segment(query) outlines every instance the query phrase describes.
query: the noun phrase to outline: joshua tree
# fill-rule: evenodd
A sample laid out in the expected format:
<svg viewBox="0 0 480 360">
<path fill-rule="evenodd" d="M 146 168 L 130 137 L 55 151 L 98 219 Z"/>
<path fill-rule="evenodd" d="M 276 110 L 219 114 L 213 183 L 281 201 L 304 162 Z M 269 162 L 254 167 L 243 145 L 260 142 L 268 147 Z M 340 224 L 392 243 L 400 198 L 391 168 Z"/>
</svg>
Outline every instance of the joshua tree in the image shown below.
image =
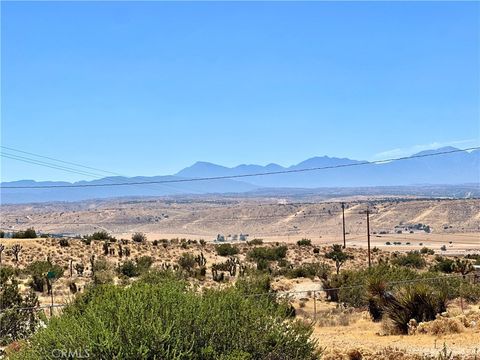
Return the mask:
<svg viewBox="0 0 480 360">
<path fill-rule="evenodd" d="M 201 252 L 200 255 L 199 255 L 196 257 L 195 258 L 196 263 L 201 267 L 201 266 L 205 266 L 206 264 L 206 260 L 203 254 L 203 252 Z"/>
<path fill-rule="evenodd" d="M 75 265 L 75 269 L 78 275 L 81 276 L 83 275 L 84 269 L 84 265 L 82 263 L 78 263 L 76 264 Z"/>
<path fill-rule="evenodd" d="M 219 282 L 223 281 L 224 279 L 224 273 L 222 272 L 218 273 L 217 264 L 213 264 L 211 269 L 212 273 L 212 277 L 214 281 Z"/>
<path fill-rule="evenodd" d="M 456 259 L 452 266 L 453 271 L 459 273 L 465 278 L 467 274 L 468 274 L 474 271 L 474 267 L 473 266 L 468 260 Z"/>
<path fill-rule="evenodd" d="M 123 254 L 123 249 L 121 244 L 119 242 L 118 247 L 118 254 L 120 259 L 122 258 Z"/>
<path fill-rule="evenodd" d="M 69 261 L 70 277 L 74 276 L 73 275 L 73 259 L 70 259 Z"/>
<path fill-rule="evenodd" d="M 17 244 L 16 244 L 12 246 L 12 253 L 15 259 L 16 264 L 18 267 L 19 255 L 23 247 L 21 245 Z"/>
<path fill-rule="evenodd" d="M 109 252 L 110 243 L 107 241 L 106 240 L 103 244 L 102 248 L 103 250 L 104 255 L 106 256 L 110 253 Z"/>
<path fill-rule="evenodd" d="M 129 257 L 130 255 L 130 251 L 129 247 L 125 247 L 124 252 L 126 257 Z"/>
<path fill-rule="evenodd" d="M 234 257 L 230 257 L 226 262 L 227 266 L 228 266 L 227 269 L 230 274 L 230 276 L 234 276 L 236 275 L 238 259 Z"/>
<path fill-rule="evenodd" d="M 325 257 L 328 259 L 334 260 L 335 262 L 337 276 L 339 274 L 340 268 L 347 260 L 352 259 L 353 259 L 353 256 L 348 254 L 344 252 L 341 245 L 335 244 L 334 244 L 331 251 L 325 254 Z"/>
<path fill-rule="evenodd" d="M 2 244 L 0 244 L 0 264 L 1 266 L 2 258 L 2 254 L 5 248 L 6 247 Z"/>
<path fill-rule="evenodd" d="M 90 258 L 90 262 L 91 270 L 92 278 L 94 275 L 94 270 L 95 256 L 93 253 Z"/>
</svg>

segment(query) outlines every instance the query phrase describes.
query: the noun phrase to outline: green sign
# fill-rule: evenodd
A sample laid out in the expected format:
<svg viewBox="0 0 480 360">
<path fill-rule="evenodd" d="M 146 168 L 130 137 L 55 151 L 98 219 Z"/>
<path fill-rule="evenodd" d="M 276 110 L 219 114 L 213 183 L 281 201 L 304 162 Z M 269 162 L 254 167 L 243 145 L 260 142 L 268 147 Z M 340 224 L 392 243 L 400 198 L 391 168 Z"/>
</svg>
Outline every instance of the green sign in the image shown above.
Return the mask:
<svg viewBox="0 0 480 360">
<path fill-rule="evenodd" d="M 50 270 L 47 274 L 48 279 L 54 279 L 55 277 L 55 272 L 51 271 Z"/>
</svg>

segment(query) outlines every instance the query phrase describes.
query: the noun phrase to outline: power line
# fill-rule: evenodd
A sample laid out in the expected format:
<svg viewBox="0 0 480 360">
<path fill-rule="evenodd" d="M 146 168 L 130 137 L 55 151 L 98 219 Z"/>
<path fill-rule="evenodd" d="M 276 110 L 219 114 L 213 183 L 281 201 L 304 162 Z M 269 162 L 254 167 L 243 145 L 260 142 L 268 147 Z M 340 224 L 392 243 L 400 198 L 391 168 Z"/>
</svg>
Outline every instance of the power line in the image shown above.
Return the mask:
<svg viewBox="0 0 480 360">
<path fill-rule="evenodd" d="M 360 166 L 393 162 L 413 159 L 444 155 L 480 149 L 480 147 L 470 147 L 472 148 L 456 149 L 447 151 L 425 154 L 411 155 L 413 156 L 386 159 L 374 161 L 367 161 L 354 163 L 333 165 L 329 166 L 298 169 L 276 171 L 259 173 L 219 176 L 209 177 L 189 178 L 181 179 L 161 180 L 155 181 L 135 182 L 100 184 L 81 184 L 59 185 L 20 186 L 0 186 L 1 189 L 24 189 L 57 188 L 79 188 L 98 187 L 121 186 L 143 185 L 150 184 L 157 184 L 178 183 L 202 181 L 229 179 L 274 175 L 306 172 Z"/>
<path fill-rule="evenodd" d="M 37 157 L 50 160 L 61 163 L 74 166 L 92 170 L 98 171 L 109 174 L 119 176 L 123 176 L 121 174 L 101 169 L 88 166 L 87 166 L 73 162 L 66 161 L 50 157 L 37 154 L 13 148 L 0 145 L 0 149 L 1 148 L 25 154 Z"/>
<path fill-rule="evenodd" d="M 13 154 L 4 153 L 2 152 L 0 156 L 6 158 L 36 165 L 72 173 L 88 176 L 88 177 L 99 178 L 103 177 L 103 175 L 96 174 L 88 172 L 81 170 L 71 168 L 60 165 L 49 163 L 42 161 Z"/>
<path fill-rule="evenodd" d="M 109 182 L 114 182 L 115 180 L 109 178 L 102 174 L 95 173 L 62 165 L 57 164 L 15 154 L 11 154 L 3 152 L 0 153 L 2 157 L 14 160 L 54 169 L 70 173 L 83 175 L 97 179 L 102 179 Z M 32 155 L 40 158 L 49 159 L 61 163 L 68 164 L 72 164 L 75 166 L 83 168 L 97 170 L 101 172 L 118 176 L 126 177 L 126 175 L 96 168 L 49 157 L 2 146 L 0 146 L 2 148 L 9 149 L 9 150 Z M 176 187 L 167 185 L 160 185 L 160 186 L 176 190 L 178 190 Z M 147 186 L 144 188 L 149 188 L 156 191 L 160 189 L 151 186 Z M 193 193 L 201 193 L 196 190 L 190 189 L 185 189 Z M 139 187 L 139 185 L 134 185 Z"/>
</svg>

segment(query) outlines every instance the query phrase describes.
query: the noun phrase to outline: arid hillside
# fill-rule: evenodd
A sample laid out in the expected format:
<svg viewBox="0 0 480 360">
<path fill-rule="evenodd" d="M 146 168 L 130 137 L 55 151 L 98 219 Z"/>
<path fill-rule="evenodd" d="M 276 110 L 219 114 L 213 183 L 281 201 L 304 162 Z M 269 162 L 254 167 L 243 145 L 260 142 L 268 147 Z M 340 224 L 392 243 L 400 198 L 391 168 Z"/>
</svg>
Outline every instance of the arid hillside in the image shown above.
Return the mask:
<svg viewBox="0 0 480 360">
<path fill-rule="evenodd" d="M 402 242 L 402 246 L 430 245 L 431 247 L 445 245 L 452 251 L 461 251 L 480 246 L 480 199 L 460 200 L 378 199 L 368 202 L 358 197 L 326 202 L 293 202 L 275 198 L 242 199 L 234 198 L 163 199 L 111 201 L 17 205 L 2 206 L 1 213 L 3 231 L 21 230 L 31 227 L 44 233 L 82 235 L 104 230 L 118 237 L 128 237 L 134 232 L 144 232 L 150 240 L 162 238 L 183 237 L 213 241 L 220 233 L 227 241 L 239 239 L 241 234 L 248 235 L 246 239 L 261 238 L 266 240 L 291 242 L 306 237 L 319 244 L 329 244 L 343 241 L 341 200 L 345 201 L 346 238 L 349 243 L 356 246 L 366 245 L 366 208 L 370 209 L 370 228 L 372 244 L 387 247 L 386 243 Z"/>
</svg>

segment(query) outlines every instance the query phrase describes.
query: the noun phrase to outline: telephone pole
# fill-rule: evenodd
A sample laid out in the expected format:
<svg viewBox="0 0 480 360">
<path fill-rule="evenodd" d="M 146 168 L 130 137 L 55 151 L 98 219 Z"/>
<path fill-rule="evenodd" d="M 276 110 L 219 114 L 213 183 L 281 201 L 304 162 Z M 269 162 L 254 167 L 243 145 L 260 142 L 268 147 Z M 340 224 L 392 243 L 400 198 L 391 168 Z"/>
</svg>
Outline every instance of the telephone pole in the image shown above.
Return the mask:
<svg viewBox="0 0 480 360">
<path fill-rule="evenodd" d="M 370 234 L 369 217 L 369 211 L 368 206 L 366 211 L 367 219 L 367 233 L 368 251 L 368 263 L 369 269 L 371 266 L 371 259 L 370 242 Z"/>
<path fill-rule="evenodd" d="M 342 206 L 342 215 L 343 231 L 343 247 L 346 248 L 346 242 L 345 225 L 345 215 L 344 213 L 345 205 L 342 201 L 341 208 Z"/>
</svg>

